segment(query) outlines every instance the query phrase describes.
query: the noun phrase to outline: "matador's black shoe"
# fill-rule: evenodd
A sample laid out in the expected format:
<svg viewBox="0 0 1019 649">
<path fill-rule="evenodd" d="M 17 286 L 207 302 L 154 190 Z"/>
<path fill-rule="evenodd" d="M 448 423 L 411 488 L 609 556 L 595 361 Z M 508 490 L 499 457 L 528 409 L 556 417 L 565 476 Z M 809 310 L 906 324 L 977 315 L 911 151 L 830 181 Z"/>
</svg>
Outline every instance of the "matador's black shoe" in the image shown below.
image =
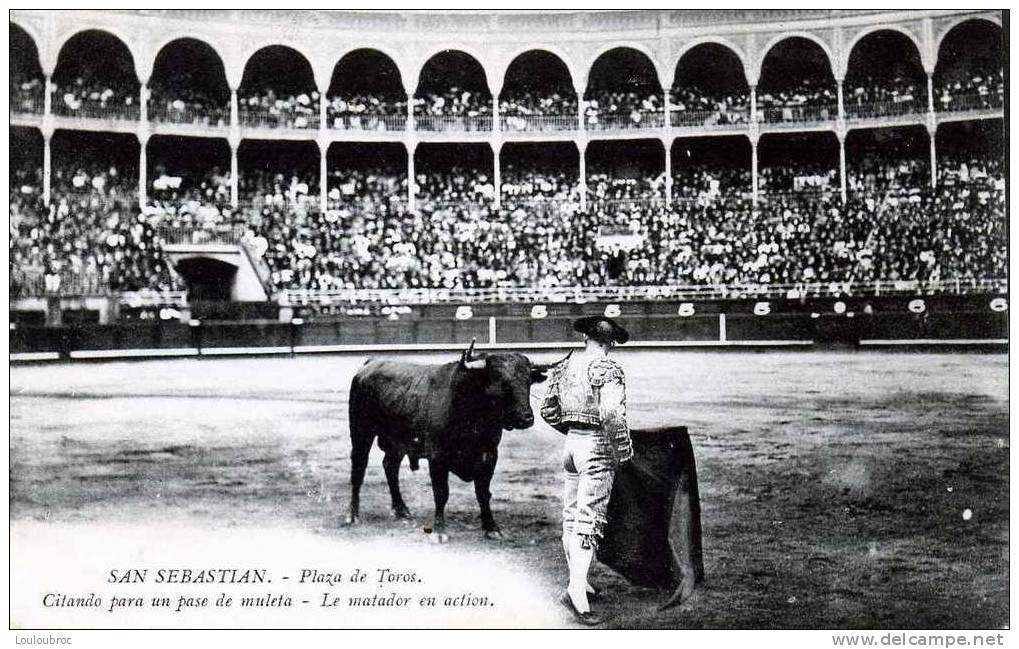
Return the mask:
<svg viewBox="0 0 1019 649">
<path fill-rule="evenodd" d="M 575 606 L 568 592 L 564 591 L 560 599 L 561 603 L 570 610 L 576 620 L 581 624 L 587 626 L 595 626 L 600 625 L 603 621 L 600 616 L 591 611 L 581 613 Z"/>
</svg>

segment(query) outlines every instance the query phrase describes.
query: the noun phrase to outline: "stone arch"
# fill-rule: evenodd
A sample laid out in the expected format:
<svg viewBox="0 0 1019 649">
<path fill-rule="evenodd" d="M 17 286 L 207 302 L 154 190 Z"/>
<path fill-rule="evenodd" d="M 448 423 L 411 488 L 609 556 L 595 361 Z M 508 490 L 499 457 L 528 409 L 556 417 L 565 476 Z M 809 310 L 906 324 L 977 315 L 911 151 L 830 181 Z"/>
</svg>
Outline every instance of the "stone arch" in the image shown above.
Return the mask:
<svg viewBox="0 0 1019 649">
<path fill-rule="evenodd" d="M 513 65 L 520 57 L 533 52 L 545 52 L 557 58 L 566 68 L 571 83 L 575 89 L 578 77 L 575 63 L 561 48 L 550 45 L 526 45 L 515 49 L 506 57 L 501 67 L 493 73 L 498 76 L 493 81 L 493 85 L 497 85 L 500 95 L 503 91 L 507 74 Z"/>
<path fill-rule="evenodd" d="M 241 56 L 237 59 L 240 63 L 240 74 L 237 78 L 237 88 L 242 84 L 252 61 L 257 55 L 270 48 L 275 47 L 285 48 L 298 56 L 301 61 L 306 65 L 317 90 L 319 90 L 312 58 L 305 51 L 301 49 L 301 45 L 288 39 L 280 39 L 276 40 L 265 41 L 254 44 L 245 50 Z M 230 70 L 227 71 L 228 83 L 230 80 Z"/>
<path fill-rule="evenodd" d="M 405 74 L 398 61 L 386 48 L 373 45 L 367 45 L 347 49 L 338 57 L 330 70 L 329 81 L 324 91 L 327 92 L 331 89 L 336 78 L 340 66 L 353 55 L 364 52 L 369 52 L 373 55 L 387 60 L 389 65 L 395 70 L 402 94 L 405 96 L 408 92 L 406 83 Z"/>
<path fill-rule="evenodd" d="M 935 59 L 934 63 L 936 64 L 943 42 L 950 32 L 961 25 L 971 21 L 980 21 L 989 23 L 1000 29 L 1004 29 L 999 15 L 978 15 L 976 16 L 965 16 L 959 17 L 948 24 L 935 37 L 933 48 L 933 55 Z"/>
<path fill-rule="evenodd" d="M 617 49 L 624 49 L 635 50 L 646 57 L 655 73 L 655 77 L 658 84 L 659 88 L 663 87 L 662 81 L 667 75 L 661 68 L 658 60 L 651 48 L 637 41 L 614 41 L 602 45 L 595 51 L 590 59 L 591 62 L 587 69 L 584 79 L 585 83 L 585 89 L 589 87 L 591 74 L 599 60 L 606 54 Z"/>
<path fill-rule="evenodd" d="M 515 54 L 509 61 L 505 67 L 501 72 L 501 78 L 499 81 L 499 92 L 500 96 L 506 95 L 506 88 L 507 76 L 515 64 L 526 56 L 533 54 L 537 54 L 553 58 L 560 63 L 566 74 L 566 81 L 570 91 L 575 90 L 575 78 L 572 70 L 568 62 L 559 54 L 553 51 L 549 48 L 529 48 Z"/>
<path fill-rule="evenodd" d="M 137 83 L 138 79 L 137 62 L 138 58 L 136 52 L 132 48 L 130 42 L 123 33 L 116 28 L 84 26 L 79 26 L 64 34 L 62 38 L 58 39 L 59 46 L 54 62 L 54 74 L 60 66 L 61 58 L 68 45 L 78 38 L 90 33 L 101 34 L 113 39 L 123 47 L 129 58 L 131 71 Z"/>
<path fill-rule="evenodd" d="M 177 36 L 161 43 L 153 58 L 149 78 L 149 83 L 152 84 L 152 76 L 156 71 L 156 66 L 160 61 L 160 57 L 167 53 L 175 46 L 179 44 L 192 43 L 198 44 L 200 50 L 215 57 L 215 60 L 218 64 L 219 68 L 214 76 L 220 77 L 224 87 L 222 88 L 225 101 L 229 102 L 230 93 L 229 86 L 229 82 L 226 73 L 226 65 L 220 53 L 209 43 L 203 39 L 190 36 Z"/>
<path fill-rule="evenodd" d="M 715 44 L 732 51 L 741 62 L 744 76 L 749 84 L 749 62 L 746 53 L 732 41 L 728 38 L 717 36 L 703 36 L 691 40 L 685 43 L 670 60 L 668 69 L 670 73 L 668 87 L 674 87 L 676 80 L 676 75 L 679 64 L 687 53 L 700 46 L 708 44 Z"/>
<path fill-rule="evenodd" d="M 884 31 L 898 32 L 910 41 L 915 47 L 924 70 L 928 69 L 928 63 L 932 68 L 934 63 L 927 60 L 922 42 L 918 35 L 906 27 L 898 24 L 875 24 L 863 28 L 855 34 L 851 40 L 845 44 L 842 58 L 839 64 L 839 69 L 834 71 L 837 78 L 845 78 L 852 54 L 856 46 L 869 36 Z"/>
<path fill-rule="evenodd" d="M 493 87 L 493 76 L 485 65 L 483 56 L 474 48 L 462 43 L 458 43 L 449 46 L 437 45 L 422 53 L 412 79 L 408 79 L 405 86 L 415 94 L 420 86 L 422 74 L 430 63 L 437 57 L 448 52 L 456 52 L 468 56 L 476 63 L 483 73 L 484 83 L 489 92 L 494 95 L 498 89 Z"/>
<path fill-rule="evenodd" d="M 770 39 L 761 50 L 748 73 L 748 82 L 752 85 L 757 85 L 760 80 L 765 60 L 774 48 L 782 42 L 792 38 L 801 38 L 811 41 L 819 46 L 826 56 L 828 61 L 830 70 L 834 76 L 836 72 L 836 62 L 837 58 L 834 54 L 831 46 L 824 40 L 815 34 L 805 31 L 790 31 L 777 34 Z"/>
</svg>

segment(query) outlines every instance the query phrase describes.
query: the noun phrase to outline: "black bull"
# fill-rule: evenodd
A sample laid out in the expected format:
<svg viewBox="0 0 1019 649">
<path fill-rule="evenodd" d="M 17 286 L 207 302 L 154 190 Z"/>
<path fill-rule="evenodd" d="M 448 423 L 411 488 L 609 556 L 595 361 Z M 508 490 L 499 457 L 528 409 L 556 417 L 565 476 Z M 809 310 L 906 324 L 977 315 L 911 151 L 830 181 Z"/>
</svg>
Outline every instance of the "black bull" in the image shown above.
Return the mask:
<svg viewBox="0 0 1019 649">
<path fill-rule="evenodd" d="M 445 541 L 444 509 L 448 498 L 448 475 L 451 471 L 465 481 L 473 481 L 486 537 L 501 537 L 490 508 L 490 483 L 494 473 L 503 429 L 528 428 L 534 423 L 529 398 L 530 384 L 544 380 L 548 365 L 534 365 L 522 354 L 495 354 L 474 358 L 470 349 L 457 362 L 431 366 L 391 361 L 368 361 L 355 376 L 350 391 L 350 426 L 352 449 L 350 523 L 359 521 L 359 495 L 371 447 L 376 438 L 384 454 L 383 465 L 390 491 L 394 515 L 403 519 L 411 517 L 399 491 L 398 470 L 405 454 L 415 470 L 421 457 L 428 460 L 435 505 L 434 539 Z M 693 447 L 685 426 L 650 430 L 633 430 L 634 459 L 619 468 L 612 491 L 605 536 L 598 550 L 598 559 L 638 585 L 672 589 L 666 607 L 686 601 L 703 577 L 699 496 Z"/>
</svg>

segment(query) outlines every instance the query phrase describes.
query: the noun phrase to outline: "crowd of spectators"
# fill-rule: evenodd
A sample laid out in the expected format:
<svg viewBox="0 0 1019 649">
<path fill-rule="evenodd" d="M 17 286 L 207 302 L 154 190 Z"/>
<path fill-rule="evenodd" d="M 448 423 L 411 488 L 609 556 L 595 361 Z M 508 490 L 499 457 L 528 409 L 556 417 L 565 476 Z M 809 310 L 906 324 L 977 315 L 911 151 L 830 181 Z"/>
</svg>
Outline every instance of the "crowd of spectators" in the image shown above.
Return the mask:
<svg viewBox="0 0 1019 649">
<path fill-rule="evenodd" d="M 544 93 L 519 92 L 510 97 L 500 98 L 499 109 L 506 129 L 514 131 L 571 129 L 577 126 L 577 96 L 571 91 L 558 92 L 553 91 Z"/>
<path fill-rule="evenodd" d="M 12 113 L 41 113 L 44 109 L 44 91 L 45 81 L 41 78 L 24 74 L 12 69 L 9 76 L 9 84 L 10 102 Z"/>
<path fill-rule="evenodd" d="M 975 73 L 959 79 L 944 80 L 935 90 L 935 106 L 937 110 L 946 111 L 962 110 L 980 108 L 998 108 L 1004 105 L 1005 87 L 1003 69 L 998 69 Z"/>
<path fill-rule="evenodd" d="M 846 114 L 853 117 L 868 118 L 889 115 L 896 115 L 927 112 L 927 92 L 925 79 L 919 81 L 900 75 L 890 78 L 880 78 L 868 77 L 848 85 L 844 90 L 844 105 Z"/>
<path fill-rule="evenodd" d="M 94 70 L 87 70 L 69 82 L 55 85 L 53 104 L 54 113 L 74 117 L 112 118 L 117 119 L 138 119 L 140 115 L 139 106 L 140 97 L 137 89 L 112 83 L 104 79 L 103 75 Z"/>
<path fill-rule="evenodd" d="M 138 91 L 102 80 L 102 74 L 87 70 L 70 82 L 55 87 L 54 112 L 68 116 L 139 118 Z M 844 91 L 846 115 L 864 118 L 919 112 L 927 110 L 926 82 L 900 75 L 890 78 L 867 77 L 848 83 Z M 493 106 L 487 93 L 453 87 L 444 92 L 424 94 L 413 99 L 420 130 L 488 130 Z M 781 90 L 758 89 L 759 120 L 770 122 L 833 119 L 837 113 L 837 90 L 832 83 L 807 78 Z M 516 131 L 570 129 L 574 127 L 578 101 L 573 91 L 521 92 L 498 100 L 504 129 Z M 661 126 L 664 103 L 661 95 L 627 91 L 596 92 L 586 98 L 583 118 L 589 130 Z M 673 126 L 742 124 L 750 119 L 749 91 L 719 93 L 692 86 L 677 86 L 670 91 Z M 280 94 L 269 88 L 255 92 L 242 92 L 239 101 L 240 118 L 247 124 L 271 127 L 318 128 L 320 93 Z M 405 130 L 406 99 L 369 94 L 327 98 L 328 123 L 331 128 L 350 130 Z M 151 86 L 150 119 L 222 126 L 230 124 L 230 105 L 200 89 L 166 86 L 155 80 Z M 1005 89 L 1003 69 L 976 72 L 962 77 L 938 79 L 934 98 L 937 111 L 1002 107 Z M 44 81 L 14 73 L 9 82 L 13 108 L 28 112 L 41 111 Z"/>
<path fill-rule="evenodd" d="M 577 179 L 562 172 L 506 167 L 501 209 L 495 209 L 490 173 L 462 168 L 417 173 L 417 211 L 406 210 L 406 176 L 382 168 L 333 171 L 328 178 L 328 209 L 319 208 L 316 172 L 247 172 L 240 180 L 242 203 L 237 211 L 228 206 L 229 177 L 217 171 L 191 181 L 161 173 L 154 178 L 148 206 L 137 207 L 135 185 L 114 167 L 54 168 L 52 205 L 42 206 L 40 171 L 32 166 L 12 170 L 10 221 L 11 277 L 45 276 L 48 288 L 67 273 L 97 276 L 113 290 L 178 288 L 159 247 L 161 227 L 179 225 L 202 228 L 235 227 L 264 260 L 275 289 L 418 288 L 466 288 L 500 286 L 791 284 L 1002 277 L 1007 275 L 1003 163 L 985 158 L 944 159 L 939 166 L 937 189 L 930 189 L 924 161 L 896 160 L 855 165 L 850 173 L 848 202 L 841 202 L 832 170 L 775 166 L 762 169 L 763 192 L 755 208 L 751 200 L 747 172 L 717 167 L 684 166 L 674 177 L 677 201 L 661 202 L 663 175 L 620 178 L 596 172 L 588 177 L 588 210 L 580 210 Z"/>
<path fill-rule="evenodd" d="M 319 119 L 319 93 L 315 90 L 298 94 L 278 93 L 273 88 L 266 88 L 259 91 L 240 91 L 238 100 L 239 120 L 244 124 L 274 128 L 314 129 L 318 127 Z"/>
<path fill-rule="evenodd" d="M 369 130 L 373 131 L 404 130 L 406 125 L 407 104 L 405 99 L 395 99 L 377 95 L 360 94 L 356 95 L 329 98 L 327 105 L 327 114 L 330 128 L 342 130 Z"/>
<path fill-rule="evenodd" d="M 838 189 L 840 183 L 837 165 L 828 166 L 822 163 L 808 164 L 764 165 L 759 168 L 759 191 L 764 194 L 807 193 L 827 192 Z"/>
<path fill-rule="evenodd" d="M 757 95 L 759 114 L 758 119 L 769 122 L 807 121 L 817 119 L 834 119 L 837 114 L 837 89 L 833 82 L 821 81 L 815 79 L 805 78 L 792 85 L 779 90 L 759 89 Z"/>
<path fill-rule="evenodd" d="M 48 207 L 43 204 L 40 171 L 17 170 L 13 173 L 10 196 L 10 262 L 12 295 L 42 282 L 43 288 L 51 292 L 73 289 L 71 285 L 87 279 L 92 286 L 122 291 L 146 289 L 171 290 L 180 288 L 169 269 L 160 249 L 157 232 L 158 218 L 138 210 L 136 184 L 114 166 L 58 167 L 53 170 L 51 201 Z"/>
<path fill-rule="evenodd" d="M 427 93 L 414 97 L 414 113 L 416 117 L 416 127 L 420 130 L 440 131 L 449 129 L 464 130 L 487 130 L 491 128 L 492 99 L 487 93 L 459 88 L 454 86 L 443 92 Z"/>
<path fill-rule="evenodd" d="M 585 98 L 585 114 L 586 128 L 591 130 L 623 128 L 654 127 L 663 125 L 664 100 L 661 95 L 640 93 L 633 91 L 606 91 L 593 93 Z"/>
<path fill-rule="evenodd" d="M 749 90 L 731 93 L 709 92 L 695 86 L 673 87 L 671 95 L 672 126 L 719 125 L 739 124 L 748 122 L 750 118 L 749 111 L 750 107 Z"/>
<path fill-rule="evenodd" d="M 369 215 L 390 205 L 405 205 L 407 193 L 407 179 L 406 175 L 384 167 L 377 166 L 368 168 L 334 169 L 328 175 L 327 209 L 341 209 Z"/>
<path fill-rule="evenodd" d="M 199 88 L 173 87 L 154 81 L 150 85 L 150 95 L 148 109 L 149 119 L 155 121 L 196 124 L 221 127 L 230 126 L 231 112 L 229 103 L 216 98 L 213 94 Z"/>
<path fill-rule="evenodd" d="M 160 222 L 174 225 L 212 229 L 232 223 L 232 211 L 230 207 L 230 173 L 216 167 L 194 178 L 157 169 L 147 194 L 147 203 L 141 208 L 145 214 L 159 216 Z"/>
</svg>

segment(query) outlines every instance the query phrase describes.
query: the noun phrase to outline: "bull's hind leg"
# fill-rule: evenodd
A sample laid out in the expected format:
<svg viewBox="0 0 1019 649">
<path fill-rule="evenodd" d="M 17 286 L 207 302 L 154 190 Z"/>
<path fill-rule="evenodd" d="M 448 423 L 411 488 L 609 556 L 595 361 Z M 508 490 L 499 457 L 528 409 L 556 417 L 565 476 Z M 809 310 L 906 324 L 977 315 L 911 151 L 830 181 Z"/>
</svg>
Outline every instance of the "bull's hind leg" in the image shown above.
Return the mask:
<svg viewBox="0 0 1019 649">
<path fill-rule="evenodd" d="M 490 485 L 494 473 L 497 455 L 493 452 L 483 454 L 482 464 L 474 482 L 476 497 L 479 505 L 482 528 L 487 539 L 502 539 L 503 535 L 493 516 L 490 505 L 491 496 Z"/>
<path fill-rule="evenodd" d="M 433 542 L 444 543 L 449 539 L 445 529 L 444 509 L 447 503 L 449 494 L 448 479 L 449 469 L 440 462 L 429 460 L 429 470 L 435 505 L 435 512 L 431 538 Z"/>
<path fill-rule="evenodd" d="M 401 519 L 407 519 L 411 518 L 411 513 L 404 502 L 400 491 L 399 480 L 399 469 L 404 455 L 394 451 L 390 451 L 385 454 L 383 461 L 383 465 L 391 496 L 393 513 L 396 518 Z"/>
<path fill-rule="evenodd" d="M 367 434 L 351 429 L 351 496 L 349 512 L 346 523 L 355 524 L 359 523 L 359 497 L 374 436 L 373 434 Z"/>
</svg>

